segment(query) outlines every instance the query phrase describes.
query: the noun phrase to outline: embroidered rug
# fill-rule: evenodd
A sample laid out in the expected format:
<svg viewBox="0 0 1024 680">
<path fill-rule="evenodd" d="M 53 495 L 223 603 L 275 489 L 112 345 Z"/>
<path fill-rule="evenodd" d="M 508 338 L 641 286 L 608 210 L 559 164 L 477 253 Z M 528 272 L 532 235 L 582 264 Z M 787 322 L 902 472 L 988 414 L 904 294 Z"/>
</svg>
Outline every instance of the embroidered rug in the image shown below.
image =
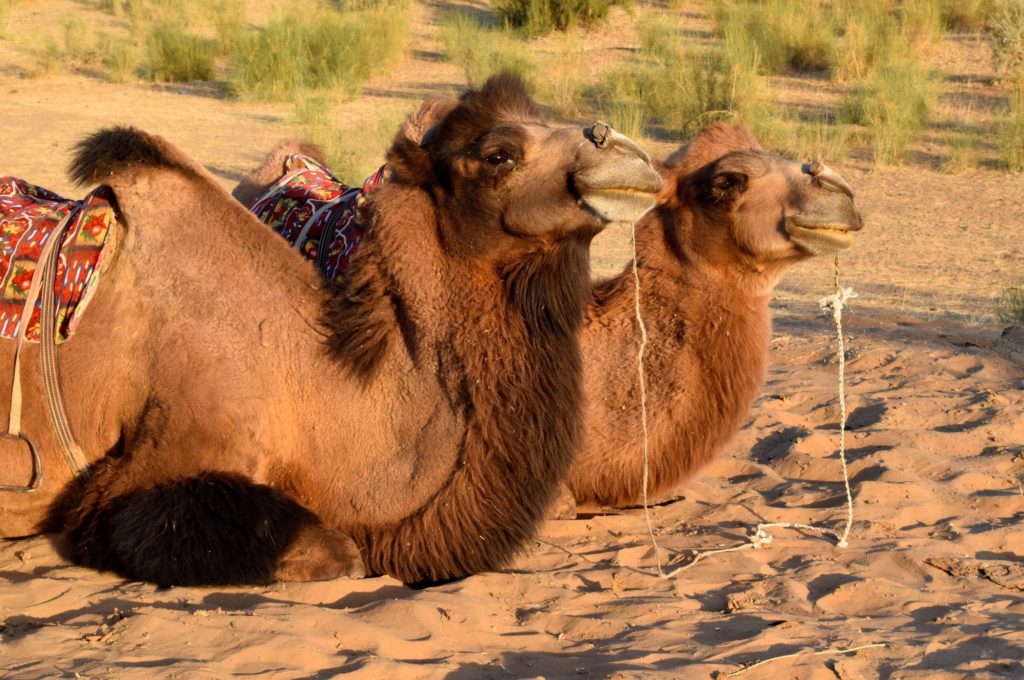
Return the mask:
<svg viewBox="0 0 1024 680">
<path fill-rule="evenodd" d="M 0 270 L 2 285 L 0 292 L 0 337 L 15 338 L 24 312 L 26 297 L 45 245 L 61 221 L 70 214 L 71 221 L 61 245 L 54 291 L 57 303 L 56 343 L 62 343 L 71 337 L 97 284 L 106 238 L 116 215 L 111 203 L 113 195 L 108 187 L 99 187 L 81 201 L 67 200 L 54 193 L 14 177 L 0 177 Z M 41 298 L 30 314 L 26 340 L 38 343 L 40 338 Z"/>
<path fill-rule="evenodd" d="M 386 165 L 367 178 L 360 187 L 349 187 L 336 178 L 325 166 L 308 156 L 296 153 L 289 156 L 285 163 L 286 173 L 254 201 L 249 210 L 283 237 L 306 258 L 314 263 L 323 276 L 333 282 L 342 281 L 349 262 L 363 234 L 359 213 L 367 195 L 381 183 L 386 173 Z"/>
</svg>

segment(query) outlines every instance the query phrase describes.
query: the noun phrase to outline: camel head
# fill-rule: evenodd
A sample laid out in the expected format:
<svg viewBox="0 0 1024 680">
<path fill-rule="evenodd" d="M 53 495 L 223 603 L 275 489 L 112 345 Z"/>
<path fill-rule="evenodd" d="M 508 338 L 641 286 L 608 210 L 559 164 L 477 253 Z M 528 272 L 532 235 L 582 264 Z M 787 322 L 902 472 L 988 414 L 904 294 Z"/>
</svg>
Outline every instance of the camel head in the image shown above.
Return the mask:
<svg viewBox="0 0 1024 680">
<path fill-rule="evenodd" d="M 690 214 L 678 238 L 684 241 L 680 246 L 684 252 L 702 252 L 713 261 L 723 264 L 739 264 L 760 272 L 780 273 L 783 266 L 807 257 L 837 252 L 852 245 L 854 233 L 863 227 L 862 217 L 855 204 L 853 191 L 840 175 L 821 163 L 801 163 L 770 153 L 763 149 L 751 133 L 741 126 L 716 123 L 704 129 L 693 141 L 670 158 L 664 172 L 669 177 L 662 195 L 666 209 Z"/>
<path fill-rule="evenodd" d="M 452 238 L 448 242 L 475 254 L 499 244 L 508 246 L 511 239 L 554 241 L 582 234 L 593 235 L 609 221 L 635 221 L 654 206 L 662 182 L 645 152 L 625 136 L 600 123 L 589 127 L 549 127 L 518 78 L 507 74 L 493 77 L 479 90 L 466 92 L 459 100 L 430 100 L 399 132 L 387 156 L 393 182 L 425 187 L 432 193 Z"/>
</svg>

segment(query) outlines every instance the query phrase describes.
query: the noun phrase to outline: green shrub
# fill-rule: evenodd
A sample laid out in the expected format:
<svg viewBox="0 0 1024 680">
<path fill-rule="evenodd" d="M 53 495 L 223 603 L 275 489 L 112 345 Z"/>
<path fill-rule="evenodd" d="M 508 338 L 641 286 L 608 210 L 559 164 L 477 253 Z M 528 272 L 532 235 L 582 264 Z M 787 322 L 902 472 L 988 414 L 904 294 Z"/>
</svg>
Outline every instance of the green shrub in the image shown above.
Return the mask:
<svg viewBox="0 0 1024 680">
<path fill-rule="evenodd" d="M 237 91 L 262 99 L 283 100 L 302 90 L 336 89 L 353 97 L 368 78 L 393 64 L 405 50 L 409 35 L 408 18 L 404 6 L 390 6 L 386 8 L 355 12 L 324 10 L 302 13 L 296 12 L 271 20 L 262 32 L 245 34 L 232 52 L 232 83 Z"/>
<path fill-rule="evenodd" d="M 750 123 L 765 115 L 767 102 L 762 95 L 756 75 L 757 64 L 730 59 L 722 48 L 704 50 L 696 48 L 684 49 L 676 26 L 665 18 L 652 18 L 638 26 L 641 45 L 635 61 L 605 74 L 592 94 L 597 109 L 604 111 L 612 111 L 630 121 L 633 126 L 638 118 L 643 118 L 643 126 L 650 129 L 659 128 L 663 136 L 682 138 L 690 136 L 706 124 L 717 119 L 743 119 Z"/>
<path fill-rule="evenodd" d="M 994 310 L 997 318 L 1001 323 L 1024 324 L 1024 284 L 1006 288 L 997 299 Z"/>
<path fill-rule="evenodd" d="M 978 32 L 984 27 L 993 9 L 993 0 L 941 0 L 941 14 L 944 27 L 948 30 L 959 32 Z"/>
<path fill-rule="evenodd" d="M 107 37 L 103 49 L 104 55 L 103 59 L 107 77 L 112 82 L 120 83 L 129 81 L 139 68 L 139 51 L 133 41 L 125 39 Z"/>
<path fill-rule="evenodd" d="M 300 97 L 296 104 L 296 118 L 303 131 L 304 138 L 318 145 L 324 153 L 329 167 L 334 175 L 350 186 L 359 185 L 384 162 L 385 154 L 401 123 L 410 112 L 404 108 L 374 109 L 359 125 L 358 130 L 348 129 L 335 125 L 332 120 L 330 99 L 322 94 Z"/>
<path fill-rule="evenodd" d="M 537 66 L 530 54 L 527 44 L 507 29 L 490 29 L 482 26 L 471 17 L 463 13 L 453 12 L 446 17 L 441 28 L 440 37 L 448 58 L 463 69 L 468 85 L 479 88 L 493 73 L 508 72 L 519 75 L 532 89 Z"/>
<path fill-rule="evenodd" d="M 1024 172 L 1024 82 L 1018 81 L 1014 85 L 1011 91 L 1008 109 L 1003 117 L 997 121 L 996 130 L 996 142 L 1007 168 L 1015 172 Z"/>
<path fill-rule="evenodd" d="M 146 39 L 147 75 L 151 80 L 171 82 L 200 81 L 212 80 L 214 76 L 214 60 L 217 52 L 215 43 L 211 40 L 189 33 L 178 23 L 159 23 L 152 29 Z"/>
<path fill-rule="evenodd" d="M 566 33 L 562 37 L 554 53 L 543 59 L 540 67 L 547 76 L 537 83 L 537 98 L 543 104 L 550 107 L 561 116 L 568 118 L 578 116 L 581 112 L 582 101 L 586 84 L 585 54 L 583 45 L 577 37 L 571 33 Z"/>
<path fill-rule="evenodd" d="M 855 87 L 852 98 L 846 111 L 846 117 L 851 122 L 865 126 L 868 138 L 874 153 L 876 164 L 891 164 L 901 160 L 906 147 L 926 127 L 936 96 L 936 83 L 933 76 L 915 56 L 908 54 L 890 60 L 874 69 L 868 76 Z"/>
<path fill-rule="evenodd" d="M 541 35 L 554 30 L 566 30 L 578 24 L 589 24 L 606 18 L 612 5 L 627 5 L 627 0 L 495 0 L 495 9 L 506 24 L 522 29 L 529 36 Z"/>
<path fill-rule="evenodd" d="M 996 0 L 990 20 L 990 42 L 997 67 L 1012 74 L 1020 74 L 1024 69 L 1024 0 Z"/>
<path fill-rule="evenodd" d="M 748 61 L 756 58 L 765 73 L 783 73 L 790 70 L 803 71 L 825 70 L 832 66 L 835 58 L 836 29 L 832 13 L 819 3 L 806 0 L 763 0 L 756 2 L 745 0 L 725 0 L 718 3 L 717 14 L 720 35 L 727 44 L 727 50 L 735 56 L 743 53 Z"/>
</svg>

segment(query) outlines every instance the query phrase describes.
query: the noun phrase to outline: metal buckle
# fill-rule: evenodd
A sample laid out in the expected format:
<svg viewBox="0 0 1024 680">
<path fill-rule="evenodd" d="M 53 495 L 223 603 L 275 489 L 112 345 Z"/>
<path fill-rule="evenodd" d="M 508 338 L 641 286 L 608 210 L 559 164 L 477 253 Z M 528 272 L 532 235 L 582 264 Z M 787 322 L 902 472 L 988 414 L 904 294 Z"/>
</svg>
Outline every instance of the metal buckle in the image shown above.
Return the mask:
<svg viewBox="0 0 1024 680">
<path fill-rule="evenodd" d="M 4 432 L 0 432 L 0 441 L 7 440 L 23 441 L 28 447 L 33 466 L 31 482 L 26 486 L 8 485 L 0 485 L 0 491 L 22 493 L 33 493 L 40 487 L 43 475 L 43 471 L 40 457 L 34 444 L 31 439 L 23 434 L 14 435 Z"/>
</svg>

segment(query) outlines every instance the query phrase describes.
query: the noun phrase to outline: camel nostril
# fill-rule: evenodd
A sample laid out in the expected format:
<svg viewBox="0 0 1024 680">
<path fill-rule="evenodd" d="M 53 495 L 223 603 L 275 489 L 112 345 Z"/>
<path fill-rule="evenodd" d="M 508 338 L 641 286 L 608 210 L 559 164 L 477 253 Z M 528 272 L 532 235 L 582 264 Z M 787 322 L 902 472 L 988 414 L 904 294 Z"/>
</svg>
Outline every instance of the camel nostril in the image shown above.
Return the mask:
<svg viewBox="0 0 1024 680">
<path fill-rule="evenodd" d="M 602 122 L 598 122 L 592 127 L 585 131 L 587 138 L 599 148 L 603 148 L 611 137 L 613 132 L 610 126 Z"/>
</svg>

